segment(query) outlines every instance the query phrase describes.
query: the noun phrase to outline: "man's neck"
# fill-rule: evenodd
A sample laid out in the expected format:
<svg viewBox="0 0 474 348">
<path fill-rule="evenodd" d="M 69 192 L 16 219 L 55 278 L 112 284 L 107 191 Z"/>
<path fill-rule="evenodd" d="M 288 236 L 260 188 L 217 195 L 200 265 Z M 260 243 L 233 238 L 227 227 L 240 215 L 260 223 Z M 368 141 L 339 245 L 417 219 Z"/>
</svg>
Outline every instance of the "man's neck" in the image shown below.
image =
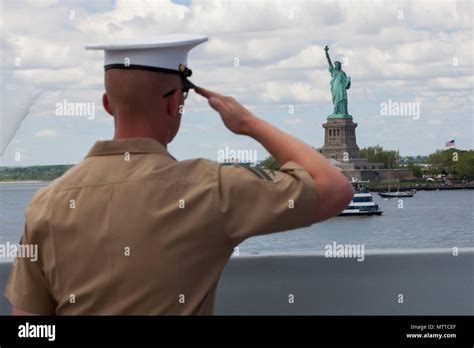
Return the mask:
<svg viewBox="0 0 474 348">
<path fill-rule="evenodd" d="M 127 126 L 129 127 L 124 127 L 116 126 L 114 135 L 113 139 L 139 138 L 153 138 L 161 144 L 167 149 L 166 135 L 161 132 L 153 132 L 150 127 L 146 127 L 138 125 L 134 125 L 133 127 Z"/>
</svg>

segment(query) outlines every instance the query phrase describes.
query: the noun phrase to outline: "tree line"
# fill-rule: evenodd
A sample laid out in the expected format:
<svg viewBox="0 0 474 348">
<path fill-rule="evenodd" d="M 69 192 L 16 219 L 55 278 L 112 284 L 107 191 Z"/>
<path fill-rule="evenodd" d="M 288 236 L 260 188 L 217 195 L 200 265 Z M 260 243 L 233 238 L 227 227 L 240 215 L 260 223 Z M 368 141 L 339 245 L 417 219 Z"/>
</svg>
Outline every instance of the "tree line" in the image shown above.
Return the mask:
<svg viewBox="0 0 474 348">
<path fill-rule="evenodd" d="M 398 152 L 394 150 L 386 150 L 381 146 L 377 145 L 360 149 L 360 157 L 367 158 L 369 162 L 376 163 L 383 163 L 385 168 L 407 168 L 411 169 L 415 177 L 422 177 L 423 174 L 434 175 L 442 174 L 449 175 L 455 179 L 474 179 L 474 150 L 462 150 L 454 148 L 443 150 L 439 150 L 427 156 L 406 156 L 398 158 Z M 267 169 L 272 170 L 278 170 L 280 165 L 271 155 L 263 161 L 261 165 Z"/>
<path fill-rule="evenodd" d="M 445 150 L 438 150 L 428 156 L 408 156 L 398 159 L 398 155 L 397 151 L 384 149 L 381 146 L 365 147 L 360 150 L 360 156 L 374 163 L 383 163 L 386 168 L 397 168 L 398 166 L 411 169 L 416 177 L 420 177 L 424 174 L 435 175 L 442 174 L 449 175 L 455 179 L 474 179 L 474 150 L 461 150 L 453 148 Z M 0 167 L 0 181 L 24 181 L 28 180 L 37 181 L 51 181 L 62 175 L 74 165 L 47 165 L 45 166 L 13 167 Z M 280 164 L 270 155 L 259 165 L 271 171 L 279 170 Z"/>
<path fill-rule="evenodd" d="M 39 166 L 17 167 L 0 167 L 0 181 L 25 181 L 29 180 L 34 181 L 49 181 L 53 180 L 62 175 L 69 169 L 73 166 L 71 165 L 48 165 L 44 166 Z"/>
</svg>

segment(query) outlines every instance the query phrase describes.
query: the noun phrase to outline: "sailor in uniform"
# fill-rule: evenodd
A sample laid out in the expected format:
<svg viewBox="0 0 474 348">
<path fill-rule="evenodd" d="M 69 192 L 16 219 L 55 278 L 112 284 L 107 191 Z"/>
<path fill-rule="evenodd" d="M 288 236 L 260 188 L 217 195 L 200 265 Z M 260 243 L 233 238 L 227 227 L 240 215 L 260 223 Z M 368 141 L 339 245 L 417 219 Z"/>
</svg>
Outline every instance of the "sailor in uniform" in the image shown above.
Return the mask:
<svg viewBox="0 0 474 348">
<path fill-rule="evenodd" d="M 254 115 L 234 99 L 196 86 L 189 79 L 192 73 L 187 62 L 188 51 L 206 41 L 208 37 L 196 35 L 168 35 L 149 40 L 124 41 L 87 45 L 88 49 L 105 50 L 105 93 L 103 97 L 104 108 L 114 118 L 115 132 L 113 140 L 97 141 L 83 160 L 34 196 L 26 211 L 25 227 L 21 243 L 39 245 L 38 261 L 20 257 L 14 263 L 5 292 L 14 308 L 14 314 L 68 315 L 123 314 L 212 314 L 216 289 L 220 276 L 235 247 L 249 237 L 304 227 L 336 215 L 346 207 L 353 194 L 352 187 L 344 176 L 314 149 Z M 279 171 L 267 172 L 260 168 L 247 168 L 239 165 L 225 166 L 207 159 L 178 161 L 166 149 L 179 130 L 183 106 L 188 93 L 193 89 L 207 100 L 212 108 L 218 112 L 227 128 L 234 133 L 251 137 L 263 145 L 281 165 Z"/>
</svg>

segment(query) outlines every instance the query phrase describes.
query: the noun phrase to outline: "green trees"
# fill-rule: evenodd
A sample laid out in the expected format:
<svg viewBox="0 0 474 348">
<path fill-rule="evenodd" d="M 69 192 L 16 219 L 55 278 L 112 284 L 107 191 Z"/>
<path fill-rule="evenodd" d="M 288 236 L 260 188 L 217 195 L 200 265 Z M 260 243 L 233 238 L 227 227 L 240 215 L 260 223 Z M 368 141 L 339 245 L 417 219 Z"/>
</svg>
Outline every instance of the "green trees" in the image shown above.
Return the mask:
<svg viewBox="0 0 474 348">
<path fill-rule="evenodd" d="M 474 178 L 474 150 L 460 150 L 453 148 L 446 150 L 438 150 L 426 157 L 422 156 L 410 157 L 405 157 L 400 159 L 400 165 L 405 166 L 413 171 L 414 176 L 421 177 L 423 173 L 421 168 L 418 164 L 428 164 L 427 173 L 433 175 L 441 174 L 450 175 L 456 179 L 469 179 Z M 390 168 L 396 168 L 398 164 L 397 155 L 397 151 L 385 150 L 380 146 L 374 146 L 361 149 L 360 151 L 361 157 L 365 157 L 371 162 L 382 162 L 388 169 L 388 159 L 390 159 Z"/>
<path fill-rule="evenodd" d="M 372 147 L 362 148 L 360 151 L 360 156 L 363 158 L 368 158 L 369 162 L 378 163 L 384 163 L 385 168 L 389 168 L 389 160 L 390 162 L 390 168 L 394 168 L 397 167 L 397 158 L 398 156 L 397 151 L 389 150 L 384 150 L 382 146 L 377 145 Z"/>
<path fill-rule="evenodd" d="M 49 165 L 47 166 L 41 166 L 19 167 L 0 167 L 0 181 L 23 181 L 28 180 L 37 181 L 50 181 L 64 174 L 73 165 Z"/>
<path fill-rule="evenodd" d="M 467 179 L 474 178 L 474 150 L 470 150 L 466 151 L 453 148 L 446 150 L 439 150 L 428 156 L 428 163 L 430 166 L 428 173 L 433 174 L 451 174 L 454 178 L 461 179 Z"/>
<path fill-rule="evenodd" d="M 419 165 L 416 165 L 416 164 L 412 162 L 408 162 L 406 166 L 408 169 L 412 170 L 414 176 L 418 178 L 421 178 L 423 174 L 422 169 Z"/>
<path fill-rule="evenodd" d="M 263 162 L 262 160 L 261 166 L 262 166 L 266 169 L 272 171 L 278 170 L 280 169 L 280 165 L 276 160 L 276 159 L 271 156 L 268 156 Z"/>
<path fill-rule="evenodd" d="M 474 150 L 460 150 L 453 148 L 446 150 L 438 150 L 428 156 L 404 157 L 400 158 L 401 166 L 411 169 L 415 177 L 421 177 L 424 172 L 432 175 L 443 174 L 450 175 L 455 179 L 462 179 L 467 180 L 474 179 Z M 0 167 L 0 181 L 20 181 L 31 180 L 50 181 L 64 174 L 73 165 L 49 165 L 47 166 L 13 167 Z M 374 146 L 361 149 L 360 152 L 361 157 L 368 158 L 369 162 L 382 163 L 388 168 L 388 163 L 390 159 L 390 168 L 396 168 L 398 164 L 397 155 L 397 151 L 389 150 L 385 150 L 380 146 Z M 266 169 L 271 171 L 280 170 L 280 165 L 272 156 L 268 156 L 260 165 Z M 424 169 L 419 164 L 427 164 Z"/>
</svg>

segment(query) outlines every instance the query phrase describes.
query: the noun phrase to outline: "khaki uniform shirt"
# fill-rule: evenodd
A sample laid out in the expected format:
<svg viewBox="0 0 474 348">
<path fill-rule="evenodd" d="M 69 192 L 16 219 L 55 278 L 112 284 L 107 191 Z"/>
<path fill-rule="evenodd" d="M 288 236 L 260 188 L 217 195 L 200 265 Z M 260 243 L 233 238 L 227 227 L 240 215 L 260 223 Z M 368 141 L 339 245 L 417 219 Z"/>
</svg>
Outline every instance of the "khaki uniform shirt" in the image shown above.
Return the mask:
<svg viewBox="0 0 474 348">
<path fill-rule="evenodd" d="M 291 161 L 273 174 L 237 166 L 222 166 L 215 162 L 203 159 L 176 161 L 160 143 L 151 138 L 135 138 L 109 141 L 98 141 L 84 160 L 48 186 L 36 193 L 26 211 L 25 226 L 21 244 L 38 244 L 38 260 L 34 262 L 26 258 L 16 258 L 4 293 L 15 307 L 31 313 L 64 315 L 83 314 L 212 314 L 216 287 L 225 265 L 237 245 L 248 237 L 307 226 L 313 223 L 316 210 L 316 193 L 313 180 L 303 168 Z"/>
</svg>

